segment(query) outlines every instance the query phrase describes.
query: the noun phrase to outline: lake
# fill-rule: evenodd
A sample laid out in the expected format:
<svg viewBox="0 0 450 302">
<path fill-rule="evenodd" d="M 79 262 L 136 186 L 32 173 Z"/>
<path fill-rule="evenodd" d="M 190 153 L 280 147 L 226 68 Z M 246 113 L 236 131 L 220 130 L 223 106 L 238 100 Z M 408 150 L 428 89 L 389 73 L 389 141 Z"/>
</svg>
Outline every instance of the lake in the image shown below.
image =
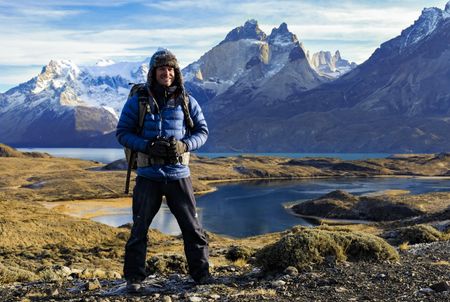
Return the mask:
<svg viewBox="0 0 450 302">
<path fill-rule="evenodd" d="M 77 158 L 87 160 L 92 160 L 106 164 L 116 160 L 124 158 L 124 152 L 122 148 L 16 148 L 20 151 L 29 152 L 45 152 L 51 155 L 59 157 Z M 199 156 L 203 156 L 211 158 L 226 156 L 236 156 L 245 154 L 267 156 L 272 156 L 293 158 L 310 157 L 333 157 L 348 160 L 354 160 L 372 158 L 386 158 L 391 154 L 381 153 L 208 153 L 194 152 Z"/>
<path fill-rule="evenodd" d="M 450 191 L 450 179 L 400 178 L 363 178 L 361 179 L 315 179 L 288 181 L 257 181 L 223 184 L 219 185 L 217 191 L 197 198 L 198 214 L 200 220 L 206 230 L 219 234 L 235 237 L 244 237 L 274 232 L 281 231 L 296 225 L 312 225 L 308 221 L 290 214 L 283 206 L 295 200 L 305 200 L 318 197 L 337 189 L 345 190 L 357 195 L 390 189 L 407 190 L 414 194 L 442 191 Z M 181 234 L 176 221 L 164 203 L 151 226 L 167 234 Z M 131 209 L 118 211 L 113 215 L 97 217 L 92 220 L 116 226 L 131 222 Z"/>
<path fill-rule="evenodd" d="M 198 197 L 197 204 L 199 218 L 206 230 L 219 234 L 235 237 L 244 237 L 285 230 L 295 225 L 312 225 L 307 221 L 291 214 L 285 209 L 284 205 L 293 201 L 304 200 L 315 198 L 338 189 L 344 190 L 357 195 L 390 189 L 407 190 L 414 194 L 441 191 L 450 191 L 450 179 L 402 178 L 362 178 L 360 179 L 313 179 L 282 181 L 260 181 L 220 184 L 217 191 Z M 21 148 L 20 151 L 29 151 L 46 152 L 55 156 L 72 157 L 92 160 L 107 163 L 123 157 L 123 149 L 37 148 Z M 179 234 L 180 230 L 175 219 L 164 203 L 161 209 L 150 226 L 168 234 Z M 296 158 L 305 156 L 336 157 L 345 159 L 380 158 L 388 156 L 388 154 L 300 154 L 277 153 L 279 154 L 257 154 L 261 155 L 276 155 Z M 114 226 L 118 226 L 126 223 L 131 222 L 131 209 L 116 210 L 112 215 L 95 217 L 93 220 Z M 240 155 L 235 153 L 208 153 L 199 155 L 214 157 L 221 156 Z"/>
</svg>

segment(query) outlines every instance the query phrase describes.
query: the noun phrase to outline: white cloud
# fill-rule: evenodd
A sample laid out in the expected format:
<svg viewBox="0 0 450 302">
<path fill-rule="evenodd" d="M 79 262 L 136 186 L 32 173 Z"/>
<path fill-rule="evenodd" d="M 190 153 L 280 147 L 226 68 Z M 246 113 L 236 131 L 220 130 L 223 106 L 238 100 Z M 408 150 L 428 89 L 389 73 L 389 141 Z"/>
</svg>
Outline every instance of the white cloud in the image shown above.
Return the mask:
<svg viewBox="0 0 450 302">
<path fill-rule="evenodd" d="M 42 30 L 27 33 L 7 32 L 1 32 L 2 37 L 8 41 L 0 50 L 0 64 L 15 64 L 19 65 L 40 64 L 45 64 L 52 59 L 70 59 L 79 64 L 96 61 L 100 58 L 129 57 L 143 57 L 152 55 L 148 49 L 156 49 L 161 46 L 172 47 L 183 52 L 179 54 L 181 63 L 187 64 L 191 62 L 193 52 L 197 55 L 202 54 L 203 49 L 209 49 L 219 42 L 228 29 L 219 27 L 197 28 L 145 30 L 109 30 L 100 32 L 56 30 L 52 31 L 51 36 Z M 184 53 L 189 54 L 185 58 Z"/>
<path fill-rule="evenodd" d="M 258 20 L 262 29 L 268 34 L 282 22 L 286 22 L 290 30 L 297 35 L 300 41 L 305 41 L 305 47 L 312 52 L 320 50 L 340 50 L 344 58 L 361 63 L 382 43 L 400 34 L 401 30 L 409 26 L 418 18 L 423 7 L 436 6 L 444 8 L 446 1 L 408 1 L 392 0 L 383 6 L 380 2 L 366 1 L 290 1 L 286 0 L 238 1 L 178 0 L 151 2 L 143 0 L 128 1 L 120 0 L 89 1 L 77 0 L 58 1 L 54 0 L 40 1 L 8 1 L 0 0 L 0 37 L 2 44 L 0 51 L 0 64 L 17 65 L 46 64 L 52 59 L 70 59 L 78 64 L 85 64 L 94 62 L 101 58 L 135 60 L 150 56 L 159 46 L 168 47 L 176 53 L 183 67 L 196 60 L 204 53 L 220 42 L 230 30 L 241 25 L 248 19 L 254 18 Z M 68 17 L 79 16 L 80 24 L 86 24 L 83 15 L 93 7 L 114 7 L 139 4 L 147 6 L 148 11 L 137 12 L 118 18 L 113 30 L 110 25 L 92 24 L 92 30 L 82 30 L 73 28 L 62 22 Z M 0 70 L 0 85 L 19 78 L 5 76 L 4 72 Z M 178 13 L 191 12 L 180 18 Z M 175 28 L 166 28 L 177 24 L 183 24 Z M 144 16 L 148 16 L 148 22 L 143 22 Z M 54 24 L 65 25 L 62 29 Z"/>
</svg>

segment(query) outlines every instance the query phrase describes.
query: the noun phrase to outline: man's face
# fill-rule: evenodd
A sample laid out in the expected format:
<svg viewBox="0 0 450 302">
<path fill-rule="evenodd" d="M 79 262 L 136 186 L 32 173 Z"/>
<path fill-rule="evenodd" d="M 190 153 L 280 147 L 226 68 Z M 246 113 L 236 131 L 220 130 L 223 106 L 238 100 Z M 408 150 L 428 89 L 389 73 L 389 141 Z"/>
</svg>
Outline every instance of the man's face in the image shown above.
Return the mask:
<svg viewBox="0 0 450 302">
<path fill-rule="evenodd" d="M 159 84 L 163 86 L 171 86 L 175 78 L 175 71 L 173 67 L 167 66 L 156 67 L 156 79 Z"/>
</svg>

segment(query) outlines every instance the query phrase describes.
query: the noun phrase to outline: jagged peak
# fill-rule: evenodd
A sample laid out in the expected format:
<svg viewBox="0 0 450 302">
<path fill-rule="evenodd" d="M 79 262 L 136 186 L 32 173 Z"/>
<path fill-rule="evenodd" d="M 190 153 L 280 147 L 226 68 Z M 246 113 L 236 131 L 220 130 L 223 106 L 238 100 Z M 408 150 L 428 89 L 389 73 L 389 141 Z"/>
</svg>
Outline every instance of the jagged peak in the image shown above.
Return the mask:
<svg viewBox="0 0 450 302">
<path fill-rule="evenodd" d="M 336 59 L 341 59 L 341 55 L 339 50 L 336 50 L 335 53 L 335 55 L 334 55 Z"/>
<path fill-rule="evenodd" d="M 381 44 L 380 49 L 389 49 L 401 53 L 410 46 L 417 43 L 433 33 L 439 26 L 441 22 L 445 17 L 446 12 L 440 9 L 435 7 L 429 8 L 424 8 L 421 14 L 417 20 L 410 26 L 402 31 L 400 35 L 392 39 Z"/>
<path fill-rule="evenodd" d="M 227 42 L 233 41 L 237 41 L 243 39 L 252 39 L 260 41 L 264 41 L 267 37 L 265 33 L 259 28 L 258 23 L 255 19 L 251 19 L 246 21 L 244 25 L 236 28 L 229 32 L 225 38 L 220 44 Z"/>
<path fill-rule="evenodd" d="M 255 19 L 250 19 L 246 21 L 244 25 L 244 27 L 257 27 L 258 25 L 258 21 Z"/>
<path fill-rule="evenodd" d="M 41 73 L 45 73 L 49 74 L 50 73 L 58 76 L 65 75 L 69 72 L 72 72 L 73 75 L 79 74 L 80 70 L 78 66 L 76 64 L 69 60 L 54 60 L 52 59 L 47 65 L 43 67 L 43 69 Z"/>
<path fill-rule="evenodd" d="M 437 27 L 439 23 L 443 17 L 443 10 L 433 7 L 423 9 L 422 13 L 413 25 L 402 31 L 401 36 L 405 37 L 404 38 L 404 42 L 400 49 L 402 49 L 412 44 L 416 43 L 432 33 Z"/>
<path fill-rule="evenodd" d="M 274 44 L 286 44 L 297 43 L 298 41 L 296 35 L 289 31 L 289 30 L 286 23 L 282 22 L 278 28 L 273 28 L 271 33 L 268 38 L 269 43 Z"/>
</svg>

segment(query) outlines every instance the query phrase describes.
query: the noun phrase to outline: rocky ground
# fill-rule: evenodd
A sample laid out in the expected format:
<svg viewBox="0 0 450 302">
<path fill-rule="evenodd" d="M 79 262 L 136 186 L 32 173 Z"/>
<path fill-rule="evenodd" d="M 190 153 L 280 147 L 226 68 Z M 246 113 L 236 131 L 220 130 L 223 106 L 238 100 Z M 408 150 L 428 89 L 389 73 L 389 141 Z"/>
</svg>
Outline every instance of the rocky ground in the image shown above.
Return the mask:
<svg viewBox="0 0 450 302">
<path fill-rule="evenodd" d="M 395 220 L 345 226 L 306 228 L 295 227 L 284 232 L 240 239 L 226 238 L 209 233 L 210 257 L 215 284 L 196 286 L 187 275 L 181 236 L 168 236 L 152 230 L 149 235 L 148 275 L 144 291 L 134 295 L 126 294 L 121 276 L 123 249 L 129 233 L 129 226 L 115 228 L 88 220 L 68 216 L 42 206 L 41 202 L 95 199 L 128 198 L 121 193 L 125 171 L 103 169 L 103 165 L 95 162 L 54 158 L 32 154 L 19 154 L 0 146 L 0 301 L 262 301 L 450 301 L 450 244 L 448 195 L 442 193 L 417 196 L 401 195 L 387 199 L 419 210 L 414 215 Z M 364 177 L 382 175 L 420 175 L 446 177 L 450 175 L 450 154 L 397 156 L 387 159 L 360 161 L 344 161 L 333 159 L 289 159 L 266 157 L 237 157 L 212 160 L 194 157 L 192 166 L 196 193 L 211 190 L 214 182 L 263 178 L 330 177 Z"/>
<path fill-rule="evenodd" d="M 146 277 L 144 290 L 138 294 L 130 295 L 126 293 L 124 280 L 102 280 L 94 279 L 86 280 L 73 278 L 59 282 L 37 282 L 5 284 L 0 286 L 1 301 L 176 301 L 349 301 L 450 301 L 450 265 L 448 261 L 450 254 L 450 242 L 446 241 L 433 243 L 416 245 L 401 253 L 400 261 L 376 263 L 366 262 L 351 262 L 335 263 L 332 259 L 321 265 L 312 265 L 300 270 L 289 266 L 283 273 L 266 275 L 250 265 L 242 267 L 232 265 L 217 267 L 214 272 L 217 284 L 196 286 L 186 275 L 175 273 L 168 275 L 153 274 Z"/>
</svg>

